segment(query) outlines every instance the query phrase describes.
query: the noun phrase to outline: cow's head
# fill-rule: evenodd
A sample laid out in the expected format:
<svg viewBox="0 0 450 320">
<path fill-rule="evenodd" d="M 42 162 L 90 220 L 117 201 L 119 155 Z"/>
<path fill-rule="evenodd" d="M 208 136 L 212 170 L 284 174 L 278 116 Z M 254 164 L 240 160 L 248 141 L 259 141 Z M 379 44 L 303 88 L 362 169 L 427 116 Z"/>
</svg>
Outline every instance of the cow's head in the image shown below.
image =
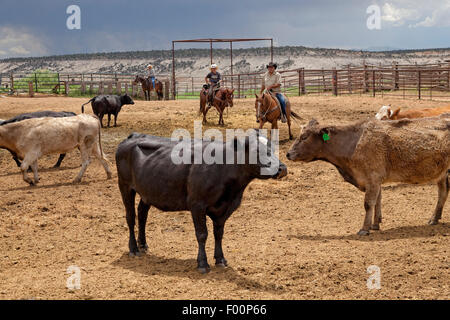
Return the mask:
<svg viewBox="0 0 450 320">
<path fill-rule="evenodd" d="M 304 126 L 300 135 L 291 147 L 286 156 L 289 160 L 296 161 L 300 161 L 309 162 L 315 160 L 321 156 L 321 152 L 323 148 L 325 143 L 329 143 L 328 140 L 332 139 L 331 134 L 331 129 L 326 127 L 320 126 L 317 120 L 313 119 L 305 126 Z"/>
<path fill-rule="evenodd" d="M 386 105 L 388 106 L 382 106 L 378 112 L 375 116 L 376 119 L 379 120 L 395 120 L 400 110 L 400 108 L 398 108 L 394 111 L 392 111 L 392 109 L 390 105 Z"/>
<path fill-rule="evenodd" d="M 124 105 L 129 104 L 134 105 L 134 102 L 130 96 L 127 95 L 129 94 L 125 94 L 121 96 L 121 101 L 123 106 Z"/>
<path fill-rule="evenodd" d="M 254 177 L 261 179 L 270 179 L 268 178 L 278 179 L 287 175 L 287 168 L 285 164 L 281 162 L 275 153 L 275 148 L 269 140 L 257 130 L 253 130 L 255 131 L 245 137 L 245 139 L 235 138 L 233 144 L 235 153 L 239 158 L 240 152 L 245 152 L 245 164 L 249 174 Z M 240 163 L 238 159 L 238 163 Z"/>
</svg>

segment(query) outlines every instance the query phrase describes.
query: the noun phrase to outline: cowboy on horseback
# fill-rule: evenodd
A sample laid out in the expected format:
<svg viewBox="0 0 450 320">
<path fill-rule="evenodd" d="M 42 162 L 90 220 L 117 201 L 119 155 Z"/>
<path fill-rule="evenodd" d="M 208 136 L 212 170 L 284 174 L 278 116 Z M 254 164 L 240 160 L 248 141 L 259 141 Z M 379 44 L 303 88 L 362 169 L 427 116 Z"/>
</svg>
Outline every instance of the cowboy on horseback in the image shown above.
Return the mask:
<svg viewBox="0 0 450 320">
<path fill-rule="evenodd" d="M 154 89 L 156 88 L 155 81 L 156 79 L 155 74 L 153 68 L 153 67 L 150 63 L 147 67 L 148 73 L 148 78 L 150 82 L 151 80 L 152 86 L 153 90 Z"/>
<path fill-rule="evenodd" d="M 221 75 L 217 70 L 218 68 L 216 64 L 212 64 L 210 68 L 210 71 L 205 78 L 206 85 L 208 90 L 207 94 L 208 100 L 208 104 L 211 105 L 213 101 L 213 94 L 215 90 L 219 88 L 222 80 Z"/>
<path fill-rule="evenodd" d="M 281 92 L 281 75 L 279 72 L 275 71 L 277 67 L 277 63 L 270 62 L 266 67 L 268 71 L 264 75 L 262 81 L 262 85 L 260 93 L 261 93 L 265 90 L 267 91 L 274 97 L 278 100 L 280 106 L 282 111 L 281 114 L 281 120 L 284 124 L 286 121 L 286 101 L 284 96 Z"/>
</svg>

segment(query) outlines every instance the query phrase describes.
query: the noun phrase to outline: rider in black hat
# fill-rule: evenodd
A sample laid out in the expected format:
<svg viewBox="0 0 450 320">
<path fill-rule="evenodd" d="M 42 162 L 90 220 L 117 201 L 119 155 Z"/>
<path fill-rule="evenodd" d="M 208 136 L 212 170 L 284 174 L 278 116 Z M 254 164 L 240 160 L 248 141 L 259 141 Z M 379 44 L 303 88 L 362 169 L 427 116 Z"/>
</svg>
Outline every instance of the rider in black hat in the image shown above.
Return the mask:
<svg viewBox="0 0 450 320">
<path fill-rule="evenodd" d="M 276 98 L 279 100 L 281 107 L 282 111 L 281 118 L 282 122 L 286 122 L 286 102 L 284 97 L 281 91 L 281 74 L 276 71 L 277 65 L 276 63 L 271 62 L 265 66 L 268 70 L 263 77 L 262 84 L 261 93 L 265 90 L 275 94 Z"/>
</svg>

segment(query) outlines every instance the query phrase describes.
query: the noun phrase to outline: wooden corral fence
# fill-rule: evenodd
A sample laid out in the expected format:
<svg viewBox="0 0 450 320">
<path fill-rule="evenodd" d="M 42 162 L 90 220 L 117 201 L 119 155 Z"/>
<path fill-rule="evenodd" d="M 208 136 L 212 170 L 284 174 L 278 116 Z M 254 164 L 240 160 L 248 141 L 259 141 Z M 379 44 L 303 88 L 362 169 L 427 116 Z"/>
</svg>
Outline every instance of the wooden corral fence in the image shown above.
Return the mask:
<svg viewBox="0 0 450 320">
<path fill-rule="evenodd" d="M 282 91 L 289 96 L 295 96 L 308 94 L 323 95 L 321 94 L 336 95 L 355 94 L 377 96 L 395 96 L 403 98 L 434 99 L 450 99 L 450 63 L 419 65 L 402 65 L 394 63 L 392 65 L 376 66 L 367 64 L 360 66 L 348 66 L 337 69 L 308 69 L 280 70 L 282 77 Z M 251 97 L 260 91 L 263 72 L 245 73 L 231 75 L 223 75 L 224 85 L 235 89 L 235 97 L 240 98 Z M 197 98 L 204 81 L 203 77 L 183 77 L 179 76 L 176 80 L 176 98 Z"/>
<path fill-rule="evenodd" d="M 294 96 L 310 94 L 317 95 L 340 95 L 353 94 L 375 96 L 394 96 L 404 98 L 433 99 L 450 99 L 450 62 L 445 63 L 420 65 L 415 64 L 405 65 L 394 63 L 390 65 L 372 65 L 366 64 L 358 66 L 349 65 L 338 69 L 306 69 L 280 70 L 282 77 L 282 91 L 289 96 Z M 136 98 L 144 98 L 140 84 L 133 84 L 135 75 L 129 74 L 105 73 L 75 74 L 54 73 L 49 71 L 38 71 L 28 74 L 0 74 L 0 93 L 18 94 L 23 93 L 32 96 L 38 94 L 63 94 L 73 96 L 104 94 L 120 94 L 127 93 Z M 176 76 L 175 91 L 173 92 L 172 79 L 167 75 L 158 75 L 158 79 L 163 82 L 165 99 L 174 99 L 193 98 L 197 99 L 204 83 L 204 77 Z M 259 93 L 264 72 L 230 74 L 223 75 L 224 85 L 235 89 L 235 98 L 254 97 L 254 93 Z"/>
<path fill-rule="evenodd" d="M 135 75 L 128 74 L 106 73 L 92 73 L 88 74 L 64 73 L 56 73 L 48 71 L 38 71 L 31 73 L 0 74 L 0 93 L 15 94 L 27 94 L 33 97 L 36 93 L 45 94 L 62 94 L 74 96 L 105 94 L 122 94 L 126 93 L 136 98 L 145 98 L 140 83 L 134 84 Z M 168 77 L 164 75 L 160 75 L 156 78 L 163 83 L 163 93 L 166 100 L 170 98 L 170 81 Z M 155 92 L 152 99 L 156 99 Z"/>
</svg>

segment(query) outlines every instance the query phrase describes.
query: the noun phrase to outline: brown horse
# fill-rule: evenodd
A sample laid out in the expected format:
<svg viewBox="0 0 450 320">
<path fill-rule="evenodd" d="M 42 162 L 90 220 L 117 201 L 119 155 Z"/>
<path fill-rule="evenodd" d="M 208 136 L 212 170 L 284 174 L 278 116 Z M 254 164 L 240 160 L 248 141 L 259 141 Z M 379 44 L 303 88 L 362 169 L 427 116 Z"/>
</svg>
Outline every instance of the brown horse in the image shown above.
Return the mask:
<svg viewBox="0 0 450 320">
<path fill-rule="evenodd" d="M 147 78 L 137 75 L 134 81 L 133 80 L 133 84 L 138 84 L 136 83 L 140 82 L 145 96 L 145 100 L 150 100 L 150 95 L 151 91 L 155 89 L 156 92 L 158 97 L 158 100 L 162 100 L 163 96 L 163 86 L 162 84 L 159 80 L 155 79 L 155 88 L 153 88 L 153 85 L 151 80 Z"/>
<path fill-rule="evenodd" d="M 268 122 L 272 124 L 271 129 L 278 129 L 278 121 L 281 115 L 281 110 L 277 102 L 275 97 L 268 93 L 265 92 L 261 95 L 255 94 L 256 98 L 255 105 L 257 122 L 259 122 L 259 128 L 262 129 L 265 123 Z M 289 101 L 286 96 L 286 115 L 289 133 L 289 139 L 292 140 L 293 136 L 291 130 L 291 116 L 299 120 L 303 119 L 297 114 L 291 110 L 291 106 Z"/>
<path fill-rule="evenodd" d="M 213 100 L 212 104 L 216 109 L 219 113 L 219 120 L 218 125 L 224 125 L 223 116 L 223 112 L 226 107 L 233 107 L 233 97 L 234 89 L 224 88 L 226 87 L 221 87 L 215 91 Z M 208 90 L 204 86 L 200 93 L 200 107 L 199 114 L 203 114 L 203 124 L 207 124 L 206 115 L 211 107 L 211 105 L 207 105 L 208 95 Z"/>
</svg>

